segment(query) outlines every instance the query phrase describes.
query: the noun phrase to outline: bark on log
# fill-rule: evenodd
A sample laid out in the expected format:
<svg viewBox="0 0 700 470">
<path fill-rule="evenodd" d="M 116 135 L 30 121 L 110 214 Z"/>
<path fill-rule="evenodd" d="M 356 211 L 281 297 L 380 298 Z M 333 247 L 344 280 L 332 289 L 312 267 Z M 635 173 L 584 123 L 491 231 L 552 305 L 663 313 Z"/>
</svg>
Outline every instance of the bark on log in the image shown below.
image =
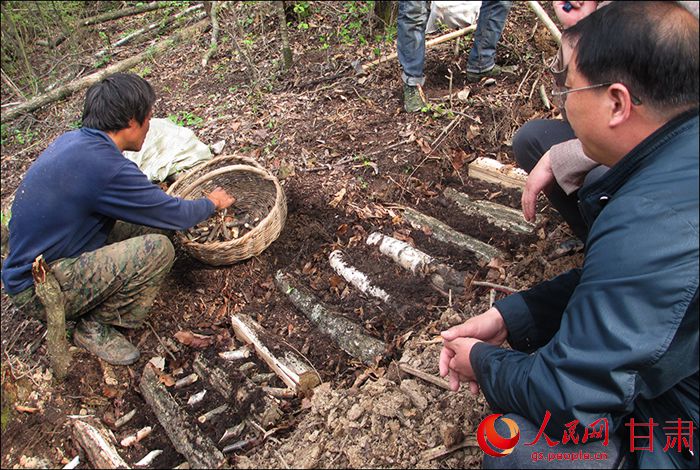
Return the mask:
<svg viewBox="0 0 700 470">
<path fill-rule="evenodd" d="M 347 353 L 368 365 L 374 364 L 377 358 L 383 356 L 386 348 L 383 342 L 366 334 L 361 326 L 332 311 L 318 300 L 311 292 L 293 282 L 282 271 L 278 271 L 275 277 L 275 281 L 278 289 L 289 297 L 293 304 L 309 318 L 321 332 L 328 335 Z"/>
<path fill-rule="evenodd" d="M 479 157 L 469 164 L 468 173 L 469 177 L 474 177 L 492 183 L 499 184 L 506 187 L 523 190 L 525 186 L 527 178 L 527 174 L 524 170 L 504 165 L 493 159 L 483 157 Z"/>
<path fill-rule="evenodd" d="M 517 233 L 530 234 L 534 232 L 535 225 L 524 220 L 521 212 L 515 209 L 488 201 L 473 200 L 466 195 L 448 187 L 444 192 L 445 197 L 455 202 L 460 209 L 465 213 L 471 215 L 476 214 L 484 217 L 490 222 L 496 226 L 510 230 Z"/>
<path fill-rule="evenodd" d="M 88 26 L 128 16 L 130 16 L 146 12 L 155 10 L 169 6 L 170 2 L 152 2 L 150 3 L 136 7 L 128 8 L 120 10 L 107 12 L 81 21 L 80 24 L 83 26 Z"/>
<path fill-rule="evenodd" d="M 234 396 L 234 385 L 229 379 L 227 373 L 219 367 L 211 364 L 200 354 L 194 360 L 193 367 L 196 372 L 207 379 L 217 392 L 226 399 L 235 402 L 238 411 L 243 414 L 252 413 L 256 415 L 259 421 L 271 425 L 275 423 L 283 414 L 279 408 L 276 401 L 273 397 L 266 395 L 263 396 L 263 406 L 255 408 L 256 392 L 261 388 L 246 377 L 243 383 L 238 387 Z"/>
<path fill-rule="evenodd" d="M 140 382 L 140 390 L 145 400 L 151 407 L 167 434 L 176 450 L 186 458 L 192 468 L 226 468 L 227 464 L 225 457 L 212 441 L 200 430 L 189 415 L 181 409 L 175 400 L 160 381 L 152 365 L 146 364 Z"/>
<path fill-rule="evenodd" d="M 391 257 L 400 266 L 422 277 L 428 277 L 433 287 L 443 294 L 452 292 L 459 294 L 463 292 L 465 275 L 444 264 L 437 261 L 427 254 L 409 245 L 404 242 L 382 234 L 377 231 L 369 235 L 366 242 L 369 245 L 377 245 L 381 253 Z"/>
<path fill-rule="evenodd" d="M 106 54 L 112 49 L 126 44 L 135 38 L 156 29 L 162 30 L 180 18 L 187 15 L 192 12 L 202 9 L 204 5 L 198 4 L 168 18 L 164 21 L 155 22 L 128 35 L 112 44 L 107 48 L 100 51 L 94 54 L 94 57 L 99 58 Z M 195 18 L 201 19 L 206 16 L 203 12 Z"/>
<path fill-rule="evenodd" d="M 198 354 L 193 363 L 193 367 L 197 374 L 203 377 L 206 377 L 207 380 L 221 396 L 228 400 L 232 397 L 234 389 L 233 385 L 229 380 L 225 372 L 219 368 L 211 366 L 201 354 Z"/>
<path fill-rule="evenodd" d="M 305 361 L 290 350 L 285 351 L 283 356 L 275 355 L 265 343 L 272 335 L 248 316 L 244 314 L 234 314 L 231 318 L 234 332 L 236 337 L 247 344 L 252 344 L 256 353 L 289 388 L 298 392 L 309 390 L 320 384 L 320 378 Z M 279 344 L 281 340 L 273 338 L 274 343 Z"/>
<path fill-rule="evenodd" d="M 114 446 L 106 436 L 109 433 L 104 429 L 99 428 L 76 419 L 74 426 L 73 434 L 75 439 L 86 452 L 88 460 L 93 464 L 94 468 L 115 469 L 129 469 L 128 465 L 121 457 Z"/>
<path fill-rule="evenodd" d="M 207 20 L 203 20 L 191 26 L 175 33 L 170 37 L 161 41 L 143 52 L 135 56 L 117 63 L 102 70 L 54 89 L 48 93 L 33 98 L 3 113 L 0 122 L 5 123 L 10 121 L 25 113 L 31 112 L 43 106 L 52 102 L 68 96 L 73 93 L 89 86 L 112 74 L 124 71 L 143 62 L 151 57 L 160 53 L 171 47 L 173 42 L 185 39 L 193 33 L 207 24 Z"/>
<path fill-rule="evenodd" d="M 72 358 L 68 350 L 69 346 L 66 337 L 64 297 L 59 284 L 48 265 L 40 254 L 35 260 L 32 266 L 32 274 L 35 286 L 35 292 L 45 309 L 47 324 L 47 349 L 52 369 L 58 381 L 63 381 L 66 376 L 71 359 Z"/>
<path fill-rule="evenodd" d="M 350 266 L 345 261 L 342 252 L 335 250 L 329 256 L 329 262 L 332 268 L 347 281 L 364 293 L 380 299 L 389 305 L 391 301 L 389 294 L 382 289 L 372 285 L 370 281 L 365 274 Z"/>
<path fill-rule="evenodd" d="M 426 227 L 430 229 L 434 238 L 442 242 L 452 244 L 459 247 L 474 252 L 481 259 L 487 262 L 494 258 L 505 258 L 505 255 L 499 250 L 487 244 L 453 229 L 446 224 L 434 218 L 421 213 L 411 208 L 406 207 L 403 214 L 412 226 L 417 229 L 422 230 Z"/>
</svg>

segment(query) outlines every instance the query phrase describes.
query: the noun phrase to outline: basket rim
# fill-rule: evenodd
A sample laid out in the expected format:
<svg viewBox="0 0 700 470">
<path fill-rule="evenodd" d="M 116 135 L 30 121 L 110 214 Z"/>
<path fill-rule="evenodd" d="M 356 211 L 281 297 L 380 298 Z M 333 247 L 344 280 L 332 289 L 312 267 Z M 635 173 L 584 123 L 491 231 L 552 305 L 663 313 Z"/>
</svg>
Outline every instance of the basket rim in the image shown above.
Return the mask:
<svg viewBox="0 0 700 470">
<path fill-rule="evenodd" d="M 263 168 L 254 158 L 243 155 L 239 155 L 234 153 L 235 154 L 220 155 L 197 164 L 190 168 L 167 189 L 166 193 L 173 196 L 177 196 L 174 190 L 181 186 L 183 181 L 187 179 L 187 177 L 197 172 L 201 171 L 222 161 L 235 158 L 245 161 L 251 166 Z"/>
<path fill-rule="evenodd" d="M 229 165 L 206 173 L 200 177 L 188 186 L 177 197 L 184 198 L 190 194 L 197 186 L 211 178 L 220 174 L 236 171 L 246 171 L 255 173 L 267 180 L 272 181 L 276 189 L 275 202 L 273 207 L 263 219 L 259 221 L 257 225 L 240 238 L 232 240 L 220 242 L 201 243 L 187 239 L 182 232 L 177 232 L 184 244 L 192 246 L 206 247 L 208 249 L 214 250 L 218 248 L 243 244 L 259 232 L 263 226 L 267 224 L 272 218 L 276 208 L 285 204 L 285 198 L 283 190 L 278 180 L 263 168 L 259 168 L 248 165 Z"/>
</svg>

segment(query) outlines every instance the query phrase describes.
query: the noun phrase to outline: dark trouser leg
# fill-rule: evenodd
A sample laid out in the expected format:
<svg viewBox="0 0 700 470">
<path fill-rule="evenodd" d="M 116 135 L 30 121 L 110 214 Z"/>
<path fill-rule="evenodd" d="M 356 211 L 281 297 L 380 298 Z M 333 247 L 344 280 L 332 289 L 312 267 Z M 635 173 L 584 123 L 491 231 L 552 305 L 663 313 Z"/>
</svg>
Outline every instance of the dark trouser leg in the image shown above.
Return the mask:
<svg viewBox="0 0 700 470">
<path fill-rule="evenodd" d="M 524 124 L 513 137 L 513 151 L 518 165 L 528 173 L 533 169 L 544 153 L 548 151 L 552 146 L 568 140 L 575 139 L 574 131 L 569 124 L 560 120 L 533 120 Z M 567 195 L 557 183 L 546 195 L 551 204 L 562 216 L 577 237 L 585 243 L 588 230 L 579 212 L 577 192 Z"/>
<path fill-rule="evenodd" d="M 402 79 L 405 84 L 413 86 L 424 84 L 425 79 L 424 72 L 425 50 L 425 30 L 429 14 L 427 2 L 422 0 L 416 1 L 400 1 L 398 7 L 397 32 L 397 47 L 398 57 L 403 71 Z"/>
<path fill-rule="evenodd" d="M 151 234 L 127 239 L 84 254 L 76 258 L 66 258 L 50 264 L 64 294 L 66 320 L 75 320 L 90 312 L 92 318 L 102 323 L 131 328 L 141 327 L 165 277 L 174 262 L 174 249 L 169 239 L 165 235 Z M 45 313 L 32 288 L 17 295 L 13 300 L 18 307 L 29 314 L 45 322 Z"/>
<path fill-rule="evenodd" d="M 474 73 L 482 73 L 490 70 L 495 66 L 496 47 L 505 25 L 508 13 L 512 5 L 512 1 L 495 1 L 485 0 L 482 4 L 477 22 L 477 28 L 474 35 L 474 43 L 470 52 L 467 65 L 467 71 Z"/>
<path fill-rule="evenodd" d="M 538 434 L 540 426 L 535 424 L 516 414 L 507 414 L 503 417 L 513 420 L 517 424 L 520 434 L 519 440 L 511 453 L 501 457 L 484 456 L 482 468 L 489 469 L 541 469 L 550 466 L 554 468 L 587 469 L 605 469 L 618 468 L 622 455 L 622 443 L 619 437 L 611 433 L 607 445 L 601 440 L 575 444 L 570 441 L 565 444 L 560 442 L 553 446 L 548 445 L 544 435 L 535 443 L 531 446 L 525 445 L 534 442 Z M 507 425 L 500 419 L 496 421 L 495 428 L 500 435 L 507 438 L 510 434 Z M 562 428 L 562 434 L 549 437 L 555 441 L 560 441 L 565 430 Z"/>
</svg>

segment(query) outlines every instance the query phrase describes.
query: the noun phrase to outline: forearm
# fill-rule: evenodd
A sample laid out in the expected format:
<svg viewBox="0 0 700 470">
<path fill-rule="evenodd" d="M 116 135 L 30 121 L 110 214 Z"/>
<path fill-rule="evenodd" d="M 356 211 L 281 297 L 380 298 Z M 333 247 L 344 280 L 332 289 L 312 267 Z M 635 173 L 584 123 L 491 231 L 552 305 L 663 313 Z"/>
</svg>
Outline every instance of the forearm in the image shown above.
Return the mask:
<svg viewBox="0 0 700 470">
<path fill-rule="evenodd" d="M 539 284 L 528 290 L 516 293 L 496 302 L 495 306 L 501 314 L 505 322 L 508 333 L 508 342 L 516 351 L 531 352 L 550 340 L 559 327 L 563 313 L 580 278 L 580 270 L 572 270 L 551 280 Z"/>
</svg>

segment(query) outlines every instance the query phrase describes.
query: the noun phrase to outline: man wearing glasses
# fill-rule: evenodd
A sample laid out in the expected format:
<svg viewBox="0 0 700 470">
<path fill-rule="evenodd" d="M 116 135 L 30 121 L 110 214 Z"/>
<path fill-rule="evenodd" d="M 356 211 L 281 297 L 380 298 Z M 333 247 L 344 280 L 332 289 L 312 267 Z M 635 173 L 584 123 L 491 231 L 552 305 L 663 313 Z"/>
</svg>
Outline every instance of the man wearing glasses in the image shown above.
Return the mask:
<svg viewBox="0 0 700 470">
<path fill-rule="evenodd" d="M 560 213 L 578 239 L 585 243 L 588 229 L 578 209 L 578 190 L 600 178 L 608 169 L 586 157 L 580 143 L 566 119 L 565 103 L 567 92 L 564 86 L 568 58 L 563 57 L 567 49 L 562 47 L 550 62 L 549 70 L 554 79 L 553 100 L 562 114 L 562 119 L 538 119 L 527 122 L 513 137 L 513 152 L 518 165 L 529 173 L 527 183 L 522 195 L 522 209 L 525 220 L 534 221 L 538 194 L 545 193 L 553 207 Z M 553 8 L 564 28 L 568 28 L 598 8 L 603 8 L 612 2 L 580 1 L 569 2 L 553 1 Z M 698 18 L 698 2 L 679 1 L 678 3 Z M 638 106 L 642 102 L 632 102 Z"/>
<path fill-rule="evenodd" d="M 584 266 L 496 302 L 490 310 L 442 333 L 444 344 L 439 361 L 441 375 L 448 376 L 453 389 L 466 382 L 474 394 L 481 388 L 492 410 L 517 424 L 520 439 L 509 455 L 484 459 L 485 468 L 543 468 L 534 458 L 554 452 L 557 468 L 618 468 L 623 460 L 627 468 L 698 468 L 699 376 L 699 193 L 700 171 L 698 106 L 699 66 L 698 18 L 674 2 L 615 2 L 594 12 L 562 34 L 566 74 L 557 95 L 565 101 L 566 115 L 587 156 L 610 169 L 600 179 L 579 191 L 581 215 L 589 229 Z M 610 431 L 609 440 L 580 440 L 594 424 L 604 422 Z M 558 455 L 578 455 L 600 456 L 594 460 L 559 459 Z M 509 429 L 499 420 L 495 430 L 507 438 Z M 506 338 L 512 349 L 500 348 Z"/>
</svg>

